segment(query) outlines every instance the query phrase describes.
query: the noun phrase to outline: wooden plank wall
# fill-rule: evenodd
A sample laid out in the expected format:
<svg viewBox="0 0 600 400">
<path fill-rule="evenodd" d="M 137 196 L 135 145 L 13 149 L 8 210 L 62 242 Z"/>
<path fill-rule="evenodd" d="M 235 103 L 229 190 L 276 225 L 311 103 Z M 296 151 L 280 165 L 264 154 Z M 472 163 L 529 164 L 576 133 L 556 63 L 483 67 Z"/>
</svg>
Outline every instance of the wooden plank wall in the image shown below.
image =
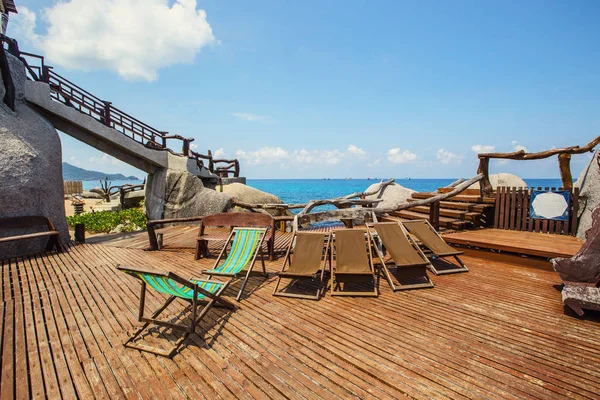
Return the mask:
<svg viewBox="0 0 600 400">
<path fill-rule="evenodd" d="M 82 181 L 64 181 L 64 191 L 65 195 L 77 194 L 81 194 L 83 192 Z"/>
<path fill-rule="evenodd" d="M 498 187 L 496 191 L 496 198 L 494 224 L 494 228 L 500 229 L 548 233 L 568 235 L 575 235 L 577 230 L 578 220 L 578 202 L 579 188 L 574 188 L 571 192 L 571 198 L 569 208 L 569 221 L 560 221 L 541 219 L 532 219 L 529 215 L 529 206 L 531 191 L 536 190 L 556 191 L 565 189 L 552 187 L 522 188 Z"/>
</svg>

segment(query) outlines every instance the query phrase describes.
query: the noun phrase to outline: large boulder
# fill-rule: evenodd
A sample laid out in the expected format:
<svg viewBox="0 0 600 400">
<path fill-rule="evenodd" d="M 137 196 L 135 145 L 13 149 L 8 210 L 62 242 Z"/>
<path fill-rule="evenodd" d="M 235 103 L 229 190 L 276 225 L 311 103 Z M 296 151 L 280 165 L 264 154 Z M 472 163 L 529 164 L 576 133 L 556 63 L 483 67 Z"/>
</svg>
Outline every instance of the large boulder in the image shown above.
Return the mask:
<svg viewBox="0 0 600 400">
<path fill-rule="evenodd" d="M 234 197 L 243 202 L 253 204 L 284 204 L 281 199 L 274 195 L 249 186 L 239 183 L 231 183 L 227 185 L 223 185 L 223 193 L 226 193 Z M 276 210 L 266 210 L 273 215 L 278 215 Z M 243 212 L 249 210 L 236 207 L 235 211 L 239 211 Z"/>
<path fill-rule="evenodd" d="M 489 178 L 493 189 L 495 190 L 498 187 L 507 187 L 526 188 L 528 187 L 525 181 L 519 177 L 513 174 L 507 173 L 498 173 L 496 174 L 490 174 Z M 480 187 L 479 181 L 468 188 L 470 189 L 479 189 Z"/>
<path fill-rule="evenodd" d="M 580 211 L 579 223 L 577 233 L 577 237 L 585 240 L 585 232 L 592 227 L 592 211 L 600 205 L 600 149 L 598 149 L 586 167 L 582 172 L 580 177 L 577 181 L 575 185 L 580 188 L 579 199 L 579 205 Z"/>
<path fill-rule="evenodd" d="M 232 207 L 231 195 L 206 188 L 200 178 L 186 171 L 179 171 L 168 169 L 162 169 L 154 173 L 149 174 L 145 189 L 146 193 L 145 210 L 149 220 L 190 217 L 207 215 L 229 211 Z"/>
<path fill-rule="evenodd" d="M 386 186 L 381 190 L 374 194 L 365 197 L 368 199 L 382 199 L 382 202 L 378 203 L 377 207 L 381 208 L 396 207 L 407 202 L 407 201 L 415 191 L 395 183 Z M 370 186 L 365 192 L 370 192 L 379 188 L 380 184 L 377 183 Z"/>
<path fill-rule="evenodd" d="M 2 102 L 5 87 L 0 74 L 0 218 L 33 215 L 41 215 L 50 218 L 59 232 L 62 241 L 68 241 L 69 237 L 64 208 L 64 191 L 62 175 L 62 154 L 60 138 L 52 125 L 29 107 L 24 100 L 24 85 L 26 81 L 23 64 L 16 58 L 7 53 L 11 76 L 16 92 L 16 103 L 14 112 Z M 36 239 L 0 244 L 0 259 L 43 251 L 46 243 L 47 239 Z M 11 236 L 45 230 L 45 226 L 31 229 L 20 229 L 0 230 L 0 237 Z"/>
</svg>

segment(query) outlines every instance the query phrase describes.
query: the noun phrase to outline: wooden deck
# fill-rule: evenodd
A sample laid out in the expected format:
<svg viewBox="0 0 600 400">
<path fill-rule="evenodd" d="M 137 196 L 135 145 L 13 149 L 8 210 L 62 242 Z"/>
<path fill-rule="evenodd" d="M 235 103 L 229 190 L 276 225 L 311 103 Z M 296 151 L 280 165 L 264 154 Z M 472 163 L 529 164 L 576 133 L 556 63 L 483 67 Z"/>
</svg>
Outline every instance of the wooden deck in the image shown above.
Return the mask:
<svg viewBox="0 0 600 400">
<path fill-rule="evenodd" d="M 570 257 L 576 254 L 584 243 L 579 239 L 573 236 L 510 230 L 496 229 L 480 229 L 482 230 L 467 231 L 448 234 L 444 235 L 444 238 L 448 243 L 464 245 L 503 251 L 511 253 L 522 254 L 546 258 L 565 257 Z"/>
<path fill-rule="evenodd" d="M 464 257 L 470 273 L 432 277 L 436 288 L 392 294 L 384 279 L 379 280 L 380 298 L 333 298 L 328 295 L 319 301 L 287 299 L 271 296 L 275 278 L 252 277 L 248 285 L 250 292 L 233 312 L 214 308 L 178 355 L 171 360 L 121 347 L 127 332 L 136 328 L 139 285 L 133 278 L 114 269 L 116 263 L 169 269 L 185 276 L 198 275 L 212 260 L 193 261 L 192 250 L 179 248 L 185 236 L 165 238 L 166 250 L 158 252 L 141 251 L 143 235 L 131 235 L 130 239 L 100 244 L 79 245 L 62 254 L 41 255 L 2 262 L 0 329 L 2 333 L 0 399 L 23 398 L 235 398 L 379 398 L 594 399 L 600 392 L 600 313 L 579 319 L 564 314 L 559 291 L 554 286 L 561 283 L 556 273 Z M 150 344 L 163 344 L 174 336 L 167 330 L 162 336 L 155 332 L 147 338 Z M 150 308 L 156 308 L 163 298 L 150 292 L 146 299 Z M 277 248 L 282 249 L 291 235 L 278 235 Z M 231 300 L 239 287 L 237 282 L 226 292 Z M 279 268 L 281 260 L 267 265 L 271 272 Z M 181 308 L 172 308 L 171 318 L 176 319 Z"/>
</svg>

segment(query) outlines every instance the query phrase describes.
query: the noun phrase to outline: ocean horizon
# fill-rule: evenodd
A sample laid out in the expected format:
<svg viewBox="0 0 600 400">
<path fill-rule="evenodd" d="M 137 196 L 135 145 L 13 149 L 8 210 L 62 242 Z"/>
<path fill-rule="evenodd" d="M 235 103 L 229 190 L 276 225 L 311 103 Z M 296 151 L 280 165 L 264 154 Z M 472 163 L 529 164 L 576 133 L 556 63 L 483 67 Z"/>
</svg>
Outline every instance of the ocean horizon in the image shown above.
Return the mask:
<svg viewBox="0 0 600 400">
<path fill-rule="evenodd" d="M 247 185 L 272 194 L 280 198 L 283 202 L 288 204 L 303 203 L 313 200 L 335 198 L 357 192 L 365 192 L 370 185 L 380 182 L 382 179 L 368 179 L 363 179 L 247 179 Z M 434 191 L 439 188 L 446 186 L 458 179 L 400 179 L 396 178 L 395 183 L 416 191 Z M 522 178 L 531 187 L 560 187 L 562 184 L 560 179 Z M 99 181 L 83 181 L 83 189 L 88 190 L 99 186 Z M 113 186 L 128 184 L 141 184 L 143 180 L 131 180 L 129 181 L 112 181 Z"/>
</svg>

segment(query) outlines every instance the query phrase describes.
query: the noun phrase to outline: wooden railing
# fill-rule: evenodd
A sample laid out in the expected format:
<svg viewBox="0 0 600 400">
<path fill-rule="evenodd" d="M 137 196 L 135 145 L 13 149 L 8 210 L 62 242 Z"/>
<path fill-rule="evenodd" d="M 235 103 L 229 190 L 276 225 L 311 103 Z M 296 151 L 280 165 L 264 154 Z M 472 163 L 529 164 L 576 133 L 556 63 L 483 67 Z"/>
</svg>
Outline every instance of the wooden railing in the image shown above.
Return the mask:
<svg viewBox="0 0 600 400">
<path fill-rule="evenodd" d="M 196 160 L 198 167 L 204 166 L 203 159 L 208 161 L 207 169 L 221 177 L 232 175 L 238 178 L 240 171 L 239 160 L 214 160 L 210 151 L 205 155 L 191 151 L 190 145 L 194 138 L 187 138 L 156 129 L 119 109 L 113 106 L 111 102 L 103 100 L 82 88 L 55 72 L 52 67 L 45 64 L 44 57 L 34 54 L 20 51 L 15 40 L 2 36 L 0 41 L 4 42 L 9 52 L 20 59 L 25 66 L 28 79 L 48 83 L 51 89 L 51 95 L 53 99 L 77 110 L 99 121 L 105 125 L 114 129 L 135 141 L 153 149 L 166 150 L 192 158 Z M 170 149 L 166 142 L 171 139 L 181 141 L 182 145 L 180 153 Z"/>
<path fill-rule="evenodd" d="M 482 195 L 491 195 L 493 190 L 489 178 L 489 159 L 496 159 L 525 160 L 537 160 L 547 158 L 558 154 L 559 166 L 562 184 L 565 189 L 570 189 L 574 186 L 570 166 L 571 154 L 580 154 L 593 151 L 596 146 L 600 143 L 600 135 L 583 147 L 575 146 L 558 149 L 553 149 L 536 153 L 528 153 L 522 150 L 510 153 L 484 153 L 478 154 L 480 162 L 478 170 L 478 174 L 484 174 L 484 179 L 480 182 L 480 186 Z"/>
</svg>

